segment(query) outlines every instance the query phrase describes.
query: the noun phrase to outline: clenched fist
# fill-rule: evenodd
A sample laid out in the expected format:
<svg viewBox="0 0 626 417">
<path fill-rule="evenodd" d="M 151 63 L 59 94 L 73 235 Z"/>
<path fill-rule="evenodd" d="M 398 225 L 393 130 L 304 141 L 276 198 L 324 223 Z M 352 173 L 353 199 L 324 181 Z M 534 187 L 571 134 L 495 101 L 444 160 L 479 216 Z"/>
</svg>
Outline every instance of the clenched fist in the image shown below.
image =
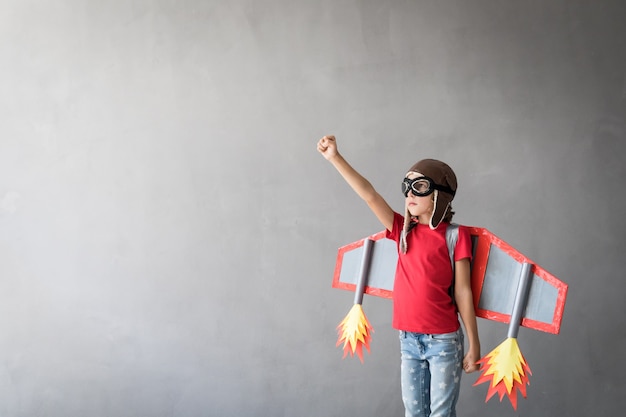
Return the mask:
<svg viewBox="0 0 626 417">
<path fill-rule="evenodd" d="M 325 136 L 318 141 L 317 148 L 320 153 L 328 160 L 332 158 L 337 155 L 337 148 L 335 136 L 329 135 L 330 136 Z"/>
</svg>

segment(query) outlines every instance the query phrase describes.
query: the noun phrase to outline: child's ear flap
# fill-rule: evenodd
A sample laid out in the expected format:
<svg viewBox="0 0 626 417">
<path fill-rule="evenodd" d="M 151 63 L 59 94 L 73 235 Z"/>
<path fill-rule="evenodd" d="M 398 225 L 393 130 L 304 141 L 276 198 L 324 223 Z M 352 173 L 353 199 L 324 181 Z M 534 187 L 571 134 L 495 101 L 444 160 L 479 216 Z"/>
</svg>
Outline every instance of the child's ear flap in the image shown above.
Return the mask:
<svg viewBox="0 0 626 417">
<path fill-rule="evenodd" d="M 435 230 L 444 219 L 452 200 L 452 196 L 444 192 L 440 193 L 437 189 L 434 193 L 435 198 L 434 207 L 429 224 L 431 229 Z"/>
</svg>

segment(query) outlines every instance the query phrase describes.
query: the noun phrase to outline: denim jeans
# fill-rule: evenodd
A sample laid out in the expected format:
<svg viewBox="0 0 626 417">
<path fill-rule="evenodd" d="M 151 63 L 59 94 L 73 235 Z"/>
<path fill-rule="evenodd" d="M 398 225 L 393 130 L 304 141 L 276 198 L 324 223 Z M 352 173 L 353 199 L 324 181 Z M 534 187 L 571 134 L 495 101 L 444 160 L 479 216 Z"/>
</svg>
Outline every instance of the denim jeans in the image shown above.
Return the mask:
<svg viewBox="0 0 626 417">
<path fill-rule="evenodd" d="M 455 407 L 459 394 L 460 382 L 462 371 L 463 350 L 464 342 L 462 328 L 455 332 L 444 334 L 425 334 L 400 331 L 401 363 L 401 385 L 406 417 L 456 417 Z"/>
</svg>

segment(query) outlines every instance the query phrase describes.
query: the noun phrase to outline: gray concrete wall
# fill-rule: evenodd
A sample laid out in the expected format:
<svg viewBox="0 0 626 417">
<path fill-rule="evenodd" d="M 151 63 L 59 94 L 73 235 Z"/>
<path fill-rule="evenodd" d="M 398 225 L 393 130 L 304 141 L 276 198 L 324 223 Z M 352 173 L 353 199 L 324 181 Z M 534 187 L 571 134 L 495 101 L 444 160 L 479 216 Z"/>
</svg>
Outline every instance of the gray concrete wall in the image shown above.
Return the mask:
<svg viewBox="0 0 626 417">
<path fill-rule="evenodd" d="M 337 248 L 381 229 L 374 217 L 314 149 L 319 136 L 335 133 L 343 153 L 399 211 L 403 207 L 398 185 L 407 167 L 422 157 L 442 158 L 455 168 L 460 183 L 455 205 L 458 223 L 486 227 L 571 286 L 560 336 L 522 329 L 518 341 L 533 371 L 528 396 L 514 413 L 507 401 L 484 403 L 486 386 L 473 387 L 477 374 L 464 377 L 458 414 L 466 416 L 615 416 L 626 408 L 624 292 L 626 109 L 626 7 L 621 0 L 477 1 L 313 1 L 309 0 L 155 1 L 1 0 L 0 9 L 0 411 L 1 417 L 200 416 L 401 416 L 398 343 L 389 301 L 366 296 L 363 306 L 374 327 L 372 352 L 364 361 L 341 359 L 334 328 L 352 305 L 352 294 L 330 288 Z M 506 338 L 506 325 L 479 320 L 484 354 Z"/>
</svg>

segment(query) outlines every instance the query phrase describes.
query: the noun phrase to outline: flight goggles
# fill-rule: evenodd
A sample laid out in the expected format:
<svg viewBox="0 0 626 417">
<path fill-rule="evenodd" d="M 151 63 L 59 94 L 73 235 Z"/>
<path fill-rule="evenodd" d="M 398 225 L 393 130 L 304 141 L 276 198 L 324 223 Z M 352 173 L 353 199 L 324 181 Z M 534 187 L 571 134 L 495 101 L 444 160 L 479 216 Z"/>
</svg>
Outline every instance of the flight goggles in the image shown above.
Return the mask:
<svg viewBox="0 0 626 417">
<path fill-rule="evenodd" d="M 436 190 L 443 191 L 454 196 L 456 192 L 449 187 L 436 184 L 431 178 L 425 176 L 421 176 L 413 179 L 405 178 L 402 183 L 402 192 L 406 198 L 410 190 L 415 196 L 426 196 L 431 194 Z"/>
</svg>

